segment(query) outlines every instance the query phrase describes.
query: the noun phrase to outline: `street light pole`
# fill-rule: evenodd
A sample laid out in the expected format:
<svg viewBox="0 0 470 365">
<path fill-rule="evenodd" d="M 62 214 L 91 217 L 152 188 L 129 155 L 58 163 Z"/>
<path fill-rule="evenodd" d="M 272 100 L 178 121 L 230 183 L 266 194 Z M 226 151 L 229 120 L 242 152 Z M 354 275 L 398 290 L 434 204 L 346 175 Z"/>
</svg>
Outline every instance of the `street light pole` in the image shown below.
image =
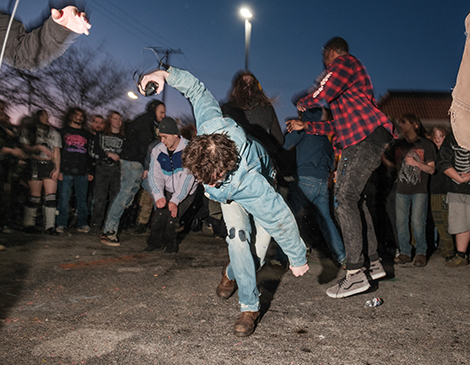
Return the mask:
<svg viewBox="0 0 470 365">
<path fill-rule="evenodd" d="M 240 12 L 241 14 L 245 19 L 245 70 L 248 70 L 249 49 L 250 48 L 251 28 L 251 24 L 249 20 L 252 16 L 252 14 L 249 9 L 245 8 L 242 8 Z"/>
<path fill-rule="evenodd" d="M 249 20 L 247 19 L 245 19 L 245 70 L 248 70 L 248 60 L 250 44 L 251 30 L 251 24 Z"/>
</svg>

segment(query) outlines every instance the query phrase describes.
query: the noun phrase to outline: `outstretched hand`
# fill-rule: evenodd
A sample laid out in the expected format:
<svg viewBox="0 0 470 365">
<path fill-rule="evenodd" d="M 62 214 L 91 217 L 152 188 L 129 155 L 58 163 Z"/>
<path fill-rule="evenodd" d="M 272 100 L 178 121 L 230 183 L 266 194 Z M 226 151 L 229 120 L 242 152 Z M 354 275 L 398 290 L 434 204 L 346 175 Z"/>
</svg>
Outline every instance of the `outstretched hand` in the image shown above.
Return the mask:
<svg viewBox="0 0 470 365">
<path fill-rule="evenodd" d="M 300 120 L 296 119 L 291 119 L 286 122 L 287 129 L 289 133 L 290 133 L 295 130 L 303 130 L 305 125 L 305 123 Z"/>
<path fill-rule="evenodd" d="M 309 270 L 309 268 L 308 264 L 304 264 L 304 265 L 299 267 L 295 267 L 289 266 L 289 267 L 293 273 L 295 277 L 302 276 Z"/>
<path fill-rule="evenodd" d="M 84 34 L 88 35 L 91 27 L 90 23 L 88 21 L 84 12 L 80 12 L 75 6 L 68 6 L 61 10 L 51 9 L 51 14 L 52 18 L 55 22 L 76 33 L 80 34 Z"/>
<path fill-rule="evenodd" d="M 163 70 L 158 70 L 153 72 L 142 77 L 142 78 L 138 86 L 139 90 L 141 94 L 145 95 L 145 88 L 148 83 L 153 81 L 154 82 L 159 85 L 156 91 L 156 94 L 160 94 L 163 90 L 164 89 L 165 81 L 169 74 L 167 71 Z"/>
</svg>

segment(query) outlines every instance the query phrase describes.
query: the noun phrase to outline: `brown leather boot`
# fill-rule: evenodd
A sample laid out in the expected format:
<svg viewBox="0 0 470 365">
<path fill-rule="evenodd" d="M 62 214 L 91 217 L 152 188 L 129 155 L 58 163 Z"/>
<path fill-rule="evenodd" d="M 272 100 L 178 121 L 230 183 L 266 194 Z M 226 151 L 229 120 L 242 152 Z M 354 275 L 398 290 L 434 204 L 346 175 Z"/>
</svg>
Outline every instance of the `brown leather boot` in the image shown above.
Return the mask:
<svg viewBox="0 0 470 365">
<path fill-rule="evenodd" d="M 235 291 L 236 289 L 236 282 L 235 280 L 231 280 L 227 277 L 226 272 L 227 266 L 228 268 L 229 263 L 227 263 L 222 272 L 222 277 L 216 291 L 218 296 L 223 299 L 227 299 L 230 298 Z"/>
<path fill-rule="evenodd" d="M 241 313 L 240 317 L 238 319 L 235 323 L 234 328 L 234 333 L 236 336 L 243 337 L 249 336 L 253 333 L 260 318 L 260 311 L 254 312 L 245 311 Z"/>
</svg>

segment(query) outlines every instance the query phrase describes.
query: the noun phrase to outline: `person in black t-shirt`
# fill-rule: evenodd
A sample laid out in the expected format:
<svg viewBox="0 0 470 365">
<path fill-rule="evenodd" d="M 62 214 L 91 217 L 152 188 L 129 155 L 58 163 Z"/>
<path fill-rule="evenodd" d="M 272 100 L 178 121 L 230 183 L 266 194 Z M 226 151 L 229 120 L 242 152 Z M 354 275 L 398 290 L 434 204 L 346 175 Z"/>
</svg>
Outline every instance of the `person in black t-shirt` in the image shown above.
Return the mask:
<svg viewBox="0 0 470 365">
<path fill-rule="evenodd" d="M 68 226 L 69 210 L 69 204 L 72 187 L 72 185 L 75 191 L 78 219 L 77 227 L 79 232 L 88 233 L 90 229 L 88 225 L 88 217 L 87 198 L 88 182 L 92 180 L 93 176 L 89 173 L 92 165 L 92 161 L 89 152 L 89 145 L 92 139 L 91 133 L 82 127 L 86 124 L 86 117 L 83 110 L 75 107 L 70 109 L 67 113 L 65 119 L 66 126 L 59 131 L 62 137 L 61 164 L 59 179 L 59 214 L 57 218 L 57 232 L 63 233 Z"/>
<path fill-rule="evenodd" d="M 413 232 L 416 242 L 416 254 L 414 262 L 415 266 L 422 267 L 426 265 L 427 261 L 426 225 L 428 206 L 428 178 L 435 172 L 436 149 L 433 143 L 424 136 L 424 130 L 419 119 L 411 113 L 402 117 L 399 123 L 401 131 L 404 137 L 396 142 L 387 153 L 385 161 L 390 166 L 394 165 L 397 170 L 396 213 L 396 223 L 400 253 L 395 259 L 396 263 L 403 264 L 412 261 L 412 248 L 410 240 L 409 220 L 411 207 L 411 220 L 413 228 Z"/>
<path fill-rule="evenodd" d="M 99 132 L 95 135 L 93 146 L 92 155 L 96 160 L 96 166 L 94 183 L 93 202 L 93 210 L 91 222 L 91 228 L 93 233 L 97 233 L 101 227 L 105 216 L 105 211 L 107 204 L 107 199 L 111 203 L 120 189 L 120 156 L 125 138 L 124 126 L 121 114 L 116 111 L 111 111 L 106 119 L 103 132 Z"/>
</svg>

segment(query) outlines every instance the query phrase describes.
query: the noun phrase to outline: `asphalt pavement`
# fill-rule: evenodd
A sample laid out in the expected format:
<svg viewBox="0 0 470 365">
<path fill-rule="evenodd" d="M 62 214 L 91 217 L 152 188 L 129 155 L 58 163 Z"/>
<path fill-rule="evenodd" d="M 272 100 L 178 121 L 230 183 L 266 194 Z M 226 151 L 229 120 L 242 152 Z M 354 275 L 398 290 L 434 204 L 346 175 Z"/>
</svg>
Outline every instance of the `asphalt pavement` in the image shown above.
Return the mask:
<svg viewBox="0 0 470 365">
<path fill-rule="evenodd" d="M 419 268 L 409 264 L 394 266 L 392 256 L 384 258 L 383 263 L 388 275 L 374 284 L 368 292 L 343 299 L 330 299 L 325 293 L 326 289 L 344 276 L 344 272 L 319 250 L 314 249 L 309 257 L 310 272 L 297 279 L 282 267 L 271 264 L 271 255 L 257 277 L 261 291 L 262 318 L 254 334 L 246 339 L 232 335 L 233 325 L 239 314 L 238 294 L 225 301 L 216 296 L 215 290 L 228 257 L 226 244 L 223 239 L 200 233 L 190 233 L 183 238 L 176 256 L 160 252 L 143 253 L 146 237 L 122 233 L 120 247 L 107 247 L 100 243 L 98 237 L 72 230 L 60 236 L 29 235 L 19 232 L 0 236 L 8 249 L 0 253 L 0 364 L 324 364 L 470 364 L 470 266 L 446 269 L 443 259 L 436 251 L 425 268 Z M 379 296 L 384 304 L 374 308 L 364 308 L 365 301 Z"/>
</svg>

